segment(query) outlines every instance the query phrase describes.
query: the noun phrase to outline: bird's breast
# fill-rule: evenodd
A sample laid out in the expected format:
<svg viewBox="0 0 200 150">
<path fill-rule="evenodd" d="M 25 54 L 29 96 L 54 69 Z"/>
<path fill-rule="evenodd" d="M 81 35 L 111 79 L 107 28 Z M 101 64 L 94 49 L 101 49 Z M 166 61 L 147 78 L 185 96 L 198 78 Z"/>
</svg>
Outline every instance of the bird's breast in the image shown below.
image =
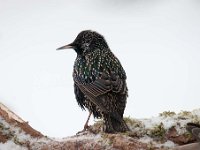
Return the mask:
<svg viewBox="0 0 200 150">
<path fill-rule="evenodd" d="M 73 75 L 74 80 L 77 79 L 82 82 L 84 83 L 88 83 L 92 82 L 97 79 L 99 75 L 99 71 L 98 71 L 96 66 L 97 66 L 96 62 L 94 61 L 88 60 L 81 58 L 77 58 L 74 64 L 74 68 Z"/>
</svg>

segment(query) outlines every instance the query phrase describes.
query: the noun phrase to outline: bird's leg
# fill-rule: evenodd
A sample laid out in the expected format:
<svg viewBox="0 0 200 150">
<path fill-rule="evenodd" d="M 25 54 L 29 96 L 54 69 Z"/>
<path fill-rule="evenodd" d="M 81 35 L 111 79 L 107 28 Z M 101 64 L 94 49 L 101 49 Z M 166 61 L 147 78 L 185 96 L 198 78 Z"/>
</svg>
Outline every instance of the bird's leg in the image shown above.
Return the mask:
<svg viewBox="0 0 200 150">
<path fill-rule="evenodd" d="M 93 112 L 89 112 L 89 114 L 86 122 L 84 126 L 84 129 L 78 132 L 77 134 L 81 133 L 89 129 L 89 125 L 88 124 L 90 117 L 92 113 Z"/>
<path fill-rule="evenodd" d="M 90 111 L 86 122 L 84 126 L 84 127 L 83 131 L 87 130 L 89 128 L 88 123 L 91 116 L 92 112 Z"/>
</svg>

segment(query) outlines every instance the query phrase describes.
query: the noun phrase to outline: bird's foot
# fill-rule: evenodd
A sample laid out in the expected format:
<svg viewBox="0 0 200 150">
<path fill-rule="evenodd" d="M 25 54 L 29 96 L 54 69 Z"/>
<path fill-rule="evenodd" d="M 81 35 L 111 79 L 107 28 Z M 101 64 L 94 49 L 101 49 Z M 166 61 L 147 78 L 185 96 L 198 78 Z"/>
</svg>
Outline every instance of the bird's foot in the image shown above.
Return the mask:
<svg viewBox="0 0 200 150">
<path fill-rule="evenodd" d="M 90 126 L 88 124 L 90 117 L 92 113 L 93 112 L 89 112 L 89 114 L 86 122 L 84 126 L 84 129 L 76 133 L 78 134 L 82 133 L 86 131 L 90 131 Z"/>
<path fill-rule="evenodd" d="M 91 131 L 92 133 L 92 130 L 90 126 L 86 125 L 84 125 L 84 129 L 76 133 L 77 134 L 84 133 L 86 131 Z"/>
</svg>

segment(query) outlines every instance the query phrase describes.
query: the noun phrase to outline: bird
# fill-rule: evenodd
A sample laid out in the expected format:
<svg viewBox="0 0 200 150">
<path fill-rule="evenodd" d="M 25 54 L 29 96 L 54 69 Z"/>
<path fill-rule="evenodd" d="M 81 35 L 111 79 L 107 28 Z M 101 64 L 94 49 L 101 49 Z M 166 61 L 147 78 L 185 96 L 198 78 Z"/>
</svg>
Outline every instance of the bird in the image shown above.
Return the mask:
<svg viewBox="0 0 200 150">
<path fill-rule="evenodd" d="M 85 30 L 80 32 L 72 43 L 68 44 L 57 49 L 57 50 L 70 49 L 74 49 L 77 54 L 74 64 L 73 71 L 74 89 L 75 97 L 79 106 L 84 110 L 89 110 L 89 115 L 85 124 L 83 131 L 87 130 L 89 128 L 88 124 L 91 114 L 93 114 L 94 118 L 99 118 L 103 120 L 103 126 L 102 128 L 104 132 L 109 133 L 124 132 L 129 131 L 129 129 L 123 118 L 124 111 L 126 106 L 128 94 L 128 90 L 126 80 L 127 78 L 126 73 L 119 60 L 114 54 L 109 47 L 103 35 L 102 35 L 95 31 L 91 30 Z"/>
</svg>

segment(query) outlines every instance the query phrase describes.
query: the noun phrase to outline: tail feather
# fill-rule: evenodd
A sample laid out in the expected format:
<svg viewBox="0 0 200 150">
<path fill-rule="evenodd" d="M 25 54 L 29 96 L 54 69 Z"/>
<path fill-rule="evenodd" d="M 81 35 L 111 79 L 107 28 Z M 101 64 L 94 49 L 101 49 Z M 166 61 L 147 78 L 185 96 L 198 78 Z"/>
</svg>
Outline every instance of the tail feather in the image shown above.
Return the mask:
<svg viewBox="0 0 200 150">
<path fill-rule="evenodd" d="M 119 121 L 113 118 L 111 118 L 111 123 L 115 131 L 120 132 L 125 132 L 130 130 L 123 119 L 122 117 L 120 121 Z"/>
<path fill-rule="evenodd" d="M 104 115 L 104 123 L 105 121 L 104 127 L 104 131 L 108 133 L 119 132 L 125 132 L 130 130 L 126 124 L 122 117 L 115 117 L 108 115 Z"/>
<path fill-rule="evenodd" d="M 114 133 L 115 131 L 112 124 L 110 116 L 106 114 L 104 114 L 104 124 L 103 128 L 104 132 L 109 133 Z"/>
</svg>

